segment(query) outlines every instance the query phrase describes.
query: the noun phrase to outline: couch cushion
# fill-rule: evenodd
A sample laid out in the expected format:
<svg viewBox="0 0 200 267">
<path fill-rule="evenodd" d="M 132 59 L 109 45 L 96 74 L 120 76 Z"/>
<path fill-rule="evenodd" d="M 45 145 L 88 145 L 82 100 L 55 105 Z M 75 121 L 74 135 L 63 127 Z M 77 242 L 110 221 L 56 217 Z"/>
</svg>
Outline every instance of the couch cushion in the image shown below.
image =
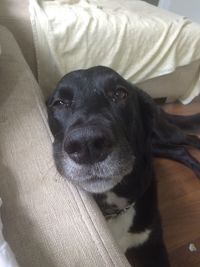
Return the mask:
<svg viewBox="0 0 200 267">
<path fill-rule="evenodd" d="M 125 258 L 119 251 L 108 231 L 107 226 L 93 199 L 60 177 L 55 169 L 51 151 L 52 139 L 47 126 L 45 108 L 41 94 L 37 84 L 11 34 L 4 28 L 0 26 L 0 42 L 2 46 L 2 54 L 0 60 L 0 173 L 0 196 L 3 200 L 2 215 L 5 237 L 13 250 L 21 267 L 67 267 L 80 266 L 84 267 L 105 266 L 129 266 Z"/>
</svg>

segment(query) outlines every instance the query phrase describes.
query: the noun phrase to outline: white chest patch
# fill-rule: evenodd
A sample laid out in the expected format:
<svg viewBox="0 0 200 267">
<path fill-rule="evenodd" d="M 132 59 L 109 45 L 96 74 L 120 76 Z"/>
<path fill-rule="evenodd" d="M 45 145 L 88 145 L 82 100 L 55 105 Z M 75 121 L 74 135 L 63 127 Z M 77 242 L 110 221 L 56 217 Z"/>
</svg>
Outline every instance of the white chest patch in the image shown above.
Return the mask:
<svg viewBox="0 0 200 267">
<path fill-rule="evenodd" d="M 125 253 L 128 248 L 140 246 L 141 245 L 147 241 L 151 232 L 151 230 L 147 229 L 145 231 L 138 233 L 130 233 L 129 231 L 134 222 L 134 219 L 136 212 L 133 204 L 130 208 L 119 214 L 118 216 L 111 218 L 107 221 L 109 228 L 120 247 L 123 253 L 124 252 Z M 106 200 L 107 203 L 116 205 L 116 206 L 120 208 L 124 208 L 125 206 L 124 207 L 125 201 L 127 205 L 127 199 L 116 196 L 114 193 L 109 192 L 110 193 L 107 193 L 108 197 Z"/>
<path fill-rule="evenodd" d="M 106 192 L 106 203 L 108 203 L 110 205 L 116 205 L 118 209 L 122 209 L 128 205 L 128 202 L 126 198 L 120 197 L 116 195 L 116 194 L 112 192 L 108 192 L 107 194 Z"/>
</svg>

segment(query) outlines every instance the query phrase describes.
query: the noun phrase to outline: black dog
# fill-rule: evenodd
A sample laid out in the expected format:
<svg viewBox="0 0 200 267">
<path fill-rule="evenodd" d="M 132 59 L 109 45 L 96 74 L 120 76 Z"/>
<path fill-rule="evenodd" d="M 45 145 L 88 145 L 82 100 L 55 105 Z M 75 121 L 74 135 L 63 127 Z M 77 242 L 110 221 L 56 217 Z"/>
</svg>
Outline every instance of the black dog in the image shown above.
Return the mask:
<svg viewBox="0 0 200 267">
<path fill-rule="evenodd" d="M 123 251 L 131 264 L 133 260 L 134 266 L 149 267 L 168 267 L 169 263 L 165 246 L 163 242 L 161 222 L 157 204 L 157 193 L 155 176 L 152 161 L 153 155 L 172 158 L 182 162 L 193 169 L 198 176 L 200 175 L 199 163 L 191 157 L 184 146 L 192 145 L 200 149 L 200 143 L 197 137 L 185 134 L 182 130 L 188 123 L 186 119 L 164 113 L 146 93 L 129 83 L 114 71 L 106 67 L 95 67 L 90 69 L 71 72 L 63 77 L 47 102 L 49 123 L 52 132 L 54 136 L 54 156 L 56 165 L 59 172 L 70 181 L 79 186 L 93 195 L 108 222 L 110 228 Z M 200 114 L 190 118 L 196 124 L 200 123 Z"/>
</svg>

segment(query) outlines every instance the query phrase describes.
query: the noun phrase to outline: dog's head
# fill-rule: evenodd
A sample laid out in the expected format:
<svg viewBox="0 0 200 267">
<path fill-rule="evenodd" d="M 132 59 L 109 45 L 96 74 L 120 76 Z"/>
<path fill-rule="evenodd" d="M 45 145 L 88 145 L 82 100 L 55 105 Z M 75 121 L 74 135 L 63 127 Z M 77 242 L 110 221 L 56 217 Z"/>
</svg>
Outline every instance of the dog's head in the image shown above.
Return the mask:
<svg viewBox="0 0 200 267">
<path fill-rule="evenodd" d="M 69 73 L 62 78 L 57 87 L 47 101 L 49 125 L 54 137 L 54 156 L 57 168 L 61 174 L 69 180 L 78 185 L 87 191 L 94 193 L 101 193 L 109 190 L 121 182 L 123 178 L 133 172 L 134 174 L 134 166 L 140 163 L 145 163 L 150 147 L 149 137 L 151 132 L 152 114 L 151 105 L 147 96 L 141 91 L 122 78 L 121 76 L 111 69 L 106 67 L 94 67 L 86 70 L 80 70 Z"/>
</svg>

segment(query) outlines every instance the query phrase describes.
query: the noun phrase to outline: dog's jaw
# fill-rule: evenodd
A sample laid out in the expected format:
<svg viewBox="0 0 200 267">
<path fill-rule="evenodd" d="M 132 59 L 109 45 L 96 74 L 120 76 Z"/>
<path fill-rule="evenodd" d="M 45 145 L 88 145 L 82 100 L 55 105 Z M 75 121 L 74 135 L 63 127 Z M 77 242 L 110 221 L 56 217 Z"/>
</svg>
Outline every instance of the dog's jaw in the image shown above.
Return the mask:
<svg viewBox="0 0 200 267">
<path fill-rule="evenodd" d="M 115 149 L 104 161 L 98 162 L 94 164 L 82 165 L 76 163 L 63 151 L 61 146 L 57 143 L 54 143 L 54 155 L 57 168 L 61 175 L 76 185 L 77 185 L 86 191 L 92 193 L 103 193 L 108 191 L 115 187 L 119 183 L 120 183 L 125 176 L 132 172 L 134 164 L 134 157 L 131 153 L 129 148 L 125 146 Z M 120 156 L 123 154 L 123 157 Z"/>
<path fill-rule="evenodd" d="M 122 179 L 121 177 L 118 177 L 114 179 L 108 179 L 96 177 L 94 177 L 90 179 L 82 182 L 82 183 L 79 184 L 80 187 L 86 191 L 94 194 L 101 193 L 105 192 L 110 190 L 118 184 Z"/>
</svg>

